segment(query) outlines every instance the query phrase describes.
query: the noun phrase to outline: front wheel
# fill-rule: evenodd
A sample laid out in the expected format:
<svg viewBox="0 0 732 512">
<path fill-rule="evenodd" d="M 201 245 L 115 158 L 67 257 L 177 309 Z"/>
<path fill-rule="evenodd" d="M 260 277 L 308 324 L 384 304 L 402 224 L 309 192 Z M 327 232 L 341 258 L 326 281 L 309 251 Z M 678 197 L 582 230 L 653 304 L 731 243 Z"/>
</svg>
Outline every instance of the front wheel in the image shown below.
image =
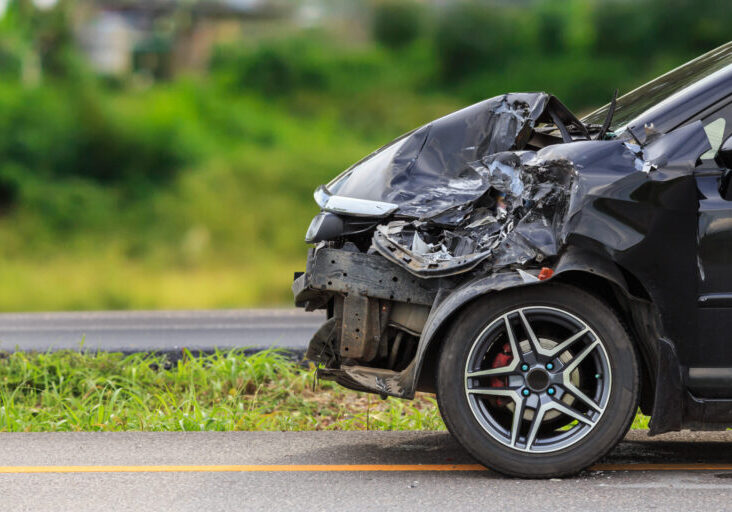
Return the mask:
<svg viewBox="0 0 732 512">
<path fill-rule="evenodd" d="M 573 286 L 546 283 L 538 286 L 514 289 L 477 300 L 460 313 L 453 323 L 442 348 L 437 375 L 437 393 L 440 410 L 448 429 L 475 458 L 488 467 L 511 476 L 535 478 L 569 475 L 586 468 L 613 448 L 627 432 L 637 408 L 639 376 L 636 353 L 625 329 L 613 311 L 597 298 Z"/>
</svg>

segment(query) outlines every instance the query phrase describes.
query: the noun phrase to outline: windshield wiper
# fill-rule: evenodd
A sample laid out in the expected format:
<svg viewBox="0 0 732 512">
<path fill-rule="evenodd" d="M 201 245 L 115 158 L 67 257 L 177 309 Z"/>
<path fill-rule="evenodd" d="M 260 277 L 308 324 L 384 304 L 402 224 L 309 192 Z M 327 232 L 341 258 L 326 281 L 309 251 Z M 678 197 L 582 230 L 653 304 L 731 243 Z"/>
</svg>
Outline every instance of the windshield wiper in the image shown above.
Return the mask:
<svg viewBox="0 0 732 512">
<path fill-rule="evenodd" d="M 618 94 L 618 89 L 615 89 L 612 100 L 611 100 L 605 120 L 600 130 L 597 135 L 595 140 L 603 140 L 610 126 L 615 110 L 616 106 L 616 102 Z"/>
</svg>

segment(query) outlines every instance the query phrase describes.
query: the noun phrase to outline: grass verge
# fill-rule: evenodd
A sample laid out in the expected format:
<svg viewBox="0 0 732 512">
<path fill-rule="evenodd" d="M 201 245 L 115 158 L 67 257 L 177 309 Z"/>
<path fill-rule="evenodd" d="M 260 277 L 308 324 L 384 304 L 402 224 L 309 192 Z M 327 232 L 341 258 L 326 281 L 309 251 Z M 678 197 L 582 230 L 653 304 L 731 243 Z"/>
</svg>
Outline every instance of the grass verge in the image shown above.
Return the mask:
<svg viewBox="0 0 732 512">
<path fill-rule="evenodd" d="M 22 352 L 2 355 L 0 359 L 0 431 L 141 431 L 328 430 L 445 430 L 434 397 L 420 393 L 414 401 L 389 398 L 384 401 L 372 395 L 350 391 L 329 382 L 314 382 L 314 368 L 302 368 L 277 351 L 267 351 L 247 356 L 241 351 L 220 352 L 209 356 L 193 357 L 187 352 L 173 364 L 164 356 L 145 354 L 126 355 L 109 353 L 87 354 L 64 352 L 30 354 Z M 648 419 L 638 416 L 633 428 L 646 428 Z"/>
<path fill-rule="evenodd" d="M 371 395 L 346 390 L 329 382 L 318 382 L 314 392 L 314 370 L 301 367 L 273 350 L 248 356 L 239 350 L 193 358 L 187 351 L 179 361 L 172 363 L 165 357 L 147 354 L 122 355 L 105 353 L 85 354 L 62 352 L 34 354 L 16 353 L 5 355 L 0 361 L 0 431 L 115 431 L 138 430 L 152 431 L 313 430 L 379 430 L 444 429 L 433 398 L 423 394 L 413 402 L 390 398 L 384 401 Z"/>
</svg>

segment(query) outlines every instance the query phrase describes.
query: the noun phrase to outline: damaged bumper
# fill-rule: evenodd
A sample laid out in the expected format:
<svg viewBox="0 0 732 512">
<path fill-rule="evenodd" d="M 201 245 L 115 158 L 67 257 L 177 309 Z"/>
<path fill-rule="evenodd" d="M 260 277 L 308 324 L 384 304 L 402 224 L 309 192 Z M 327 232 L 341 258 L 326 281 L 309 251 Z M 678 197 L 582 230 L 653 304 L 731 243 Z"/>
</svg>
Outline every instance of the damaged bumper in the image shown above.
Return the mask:
<svg viewBox="0 0 732 512">
<path fill-rule="evenodd" d="M 321 378 L 336 381 L 349 388 L 400 397 L 411 397 L 414 393 L 414 359 L 419 338 L 439 288 L 436 281 L 419 279 L 404 269 L 377 255 L 319 246 L 309 251 L 306 272 L 295 280 L 292 287 L 297 305 L 308 310 L 328 308 L 329 318 L 311 340 L 306 357 L 326 365 L 318 373 Z"/>
<path fill-rule="evenodd" d="M 308 311 L 323 308 L 326 302 L 336 294 L 347 294 L 352 298 L 366 296 L 376 299 L 388 300 L 426 306 L 431 306 L 437 289 L 432 283 L 417 278 L 402 268 L 387 261 L 379 255 L 355 252 L 320 246 L 309 250 L 308 254 L 306 272 L 294 281 L 292 288 L 298 307 L 305 307 Z"/>
</svg>

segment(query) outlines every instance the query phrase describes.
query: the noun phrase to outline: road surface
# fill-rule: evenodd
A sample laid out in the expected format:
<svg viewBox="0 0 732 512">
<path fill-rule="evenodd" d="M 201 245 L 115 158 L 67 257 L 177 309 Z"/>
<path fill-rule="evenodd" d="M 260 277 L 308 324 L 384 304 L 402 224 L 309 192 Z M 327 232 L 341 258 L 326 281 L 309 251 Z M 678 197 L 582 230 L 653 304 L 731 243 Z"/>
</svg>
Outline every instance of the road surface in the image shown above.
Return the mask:
<svg viewBox="0 0 732 512">
<path fill-rule="evenodd" d="M 365 510 L 474 511 L 550 510 L 697 510 L 712 511 L 729 509 L 732 496 L 732 432 L 701 434 L 675 434 L 649 439 L 641 432 L 632 433 L 614 452 L 591 470 L 575 478 L 539 481 L 511 480 L 481 468 L 444 432 L 350 432 L 130 433 L 42 433 L 0 434 L 0 506 L 3 510 L 86 511 L 110 510 L 237 511 L 321 510 L 328 511 Z"/>
<path fill-rule="evenodd" d="M 218 348 L 279 346 L 303 353 L 310 338 L 324 320 L 323 312 L 308 313 L 298 309 L 282 309 L 254 310 L 116 312 L 38 313 L 0 314 L 0 351 L 76 349 L 133 352 L 155 351 L 176 352 L 183 348 L 208 351 Z"/>
</svg>

